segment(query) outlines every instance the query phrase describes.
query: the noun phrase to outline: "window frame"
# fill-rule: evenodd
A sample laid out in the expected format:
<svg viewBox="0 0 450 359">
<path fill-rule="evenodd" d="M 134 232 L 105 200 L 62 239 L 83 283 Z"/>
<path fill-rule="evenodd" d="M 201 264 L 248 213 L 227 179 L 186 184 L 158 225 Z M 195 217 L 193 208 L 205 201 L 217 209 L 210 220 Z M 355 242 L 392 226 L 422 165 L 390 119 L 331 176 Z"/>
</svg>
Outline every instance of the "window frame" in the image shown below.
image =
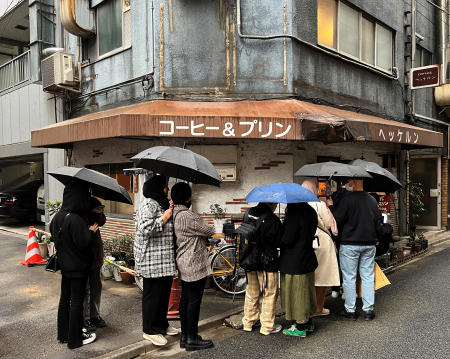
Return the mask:
<svg viewBox="0 0 450 359">
<path fill-rule="evenodd" d="M 395 52 L 396 34 L 395 30 L 377 20 L 360 9 L 347 2 L 339 0 L 335 0 L 336 4 L 335 23 L 334 35 L 336 38 L 336 48 L 325 45 L 319 42 L 317 34 L 317 45 L 324 48 L 337 53 L 348 58 L 370 67 L 387 74 L 391 75 L 395 72 L 393 70 L 396 66 Z M 341 4 L 342 4 L 351 8 L 358 12 L 358 53 L 358 57 L 341 50 L 340 47 L 340 28 L 339 23 L 341 8 Z M 390 31 L 391 35 L 391 55 L 392 63 L 390 71 L 377 65 L 377 31 L 379 26 L 380 26 Z M 374 64 L 368 63 L 362 59 L 362 27 L 363 17 L 374 24 Z M 319 1 L 317 3 L 319 7 Z M 317 20 L 316 24 L 318 24 Z"/>
<path fill-rule="evenodd" d="M 419 49 L 420 51 L 420 64 L 415 63 L 415 67 L 422 67 L 429 66 L 433 65 L 433 53 L 424 47 L 419 44 L 416 44 L 416 54 Z M 428 64 L 424 64 L 424 52 L 426 52 L 429 54 L 430 58 L 430 63 Z"/>
<path fill-rule="evenodd" d="M 127 6 L 125 6 L 126 1 L 122 0 L 115 0 L 120 1 L 121 5 L 121 24 L 122 24 L 121 28 L 122 44 L 121 46 L 106 53 L 100 56 L 99 49 L 100 42 L 98 28 L 99 30 L 98 19 L 98 9 L 105 4 L 101 3 L 95 8 L 95 18 L 97 31 L 96 42 L 96 53 L 97 57 L 95 61 L 98 61 L 103 59 L 117 54 L 132 47 L 131 44 L 125 44 L 124 18 L 125 14 L 131 11 L 131 0 L 127 4 Z M 108 1 L 114 1 L 110 0 Z M 131 21 L 130 24 L 131 27 Z"/>
</svg>

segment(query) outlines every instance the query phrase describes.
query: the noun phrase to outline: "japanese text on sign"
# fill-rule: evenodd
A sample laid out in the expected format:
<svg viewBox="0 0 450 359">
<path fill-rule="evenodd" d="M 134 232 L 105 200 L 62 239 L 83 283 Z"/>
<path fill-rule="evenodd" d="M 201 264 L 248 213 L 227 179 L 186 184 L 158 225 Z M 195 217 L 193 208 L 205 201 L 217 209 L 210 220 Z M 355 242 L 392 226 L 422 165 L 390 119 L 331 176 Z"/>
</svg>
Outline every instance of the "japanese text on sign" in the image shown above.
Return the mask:
<svg viewBox="0 0 450 359">
<path fill-rule="evenodd" d="M 389 195 L 383 195 L 379 197 L 379 199 L 378 206 L 381 213 L 390 213 L 391 200 L 391 196 Z"/>
<path fill-rule="evenodd" d="M 176 134 L 180 131 L 188 131 L 191 136 L 222 137 L 239 137 L 243 138 L 247 137 L 252 138 L 283 138 L 289 136 L 292 129 L 292 125 L 281 122 L 273 121 L 262 121 L 258 120 L 242 121 L 237 122 L 237 127 L 234 122 L 226 122 L 220 126 L 210 126 L 199 120 L 191 120 L 186 124 L 176 124 L 176 121 L 170 120 L 159 120 L 160 126 L 159 136 L 171 136 Z"/>
<path fill-rule="evenodd" d="M 378 137 L 384 141 L 394 142 L 399 143 L 409 143 L 416 144 L 419 140 L 419 135 L 416 131 L 403 130 L 399 128 L 396 130 L 385 130 L 380 128 L 378 132 Z"/>
</svg>

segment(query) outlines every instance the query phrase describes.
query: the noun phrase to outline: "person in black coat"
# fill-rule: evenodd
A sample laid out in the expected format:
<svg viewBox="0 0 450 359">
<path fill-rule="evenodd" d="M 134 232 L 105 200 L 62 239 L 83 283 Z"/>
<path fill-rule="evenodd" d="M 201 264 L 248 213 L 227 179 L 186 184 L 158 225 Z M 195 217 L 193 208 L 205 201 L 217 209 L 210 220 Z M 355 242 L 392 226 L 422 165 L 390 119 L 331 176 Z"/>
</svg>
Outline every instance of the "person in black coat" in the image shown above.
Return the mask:
<svg viewBox="0 0 450 359">
<path fill-rule="evenodd" d="M 260 203 L 255 207 L 250 208 L 244 217 L 244 222 L 255 221 L 261 221 L 258 229 L 255 235 L 257 243 L 255 249 L 260 254 L 256 257 L 257 262 L 252 264 L 252 270 L 247 272 L 247 278 L 248 282 L 246 291 L 243 322 L 244 331 L 251 331 L 255 323 L 260 319 L 261 325 L 260 333 L 266 335 L 272 334 L 281 331 L 281 325 L 275 325 L 275 305 L 277 297 L 278 283 L 278 274 L 279 264 L 278 251 L 281 228 L 281 224 L 280 220 L 273 212 L 278 204 L 274 203 Z M 261 308 L 261 313 L 259 313 L 259 300 L 261 292 L 260 288 L 263 288 Z"/>
<path fill-rule="evenodd" d="M 281 240 L 280 267 L 281 279 L 281 303 L 286 313 L 286 319 L 296 321 L 290 328 L 283 331 L 283 334 L 290 336 L 306 337 L 306 333 L 314 331 L 314 326 L 310 317 L 316 312 L 316 297 L 314 272 L 318 265 L 317 259 L 314 252 L 313 246 L 313 242 L 317 227 L 318 221 L 316 211 L 307 203 L 296 203 L 287 205 L 285 220 L 283 224 L 283 234 Z"/>
<path fill-rule="evenodd" d="M 95 224 L 89 227 L 83 217 L 88 214 L 90 194 L 88 184 L 74 179 L 64 190 L 62 207 L 52 220 L 50 224 L 50 231 L 54 239 L 55 247 L 57 251 L 57 259 L 61 272 L 61 292 L 58 310 L 57 329 L 57 338 L 62 343 L 68 343 L 68 348 L 73 349 L 95 341 L 95 333 L 83 333 L 83 301 L 89 272 L 92 266 L 92 244 L 99 225 Z"/>
</svg>

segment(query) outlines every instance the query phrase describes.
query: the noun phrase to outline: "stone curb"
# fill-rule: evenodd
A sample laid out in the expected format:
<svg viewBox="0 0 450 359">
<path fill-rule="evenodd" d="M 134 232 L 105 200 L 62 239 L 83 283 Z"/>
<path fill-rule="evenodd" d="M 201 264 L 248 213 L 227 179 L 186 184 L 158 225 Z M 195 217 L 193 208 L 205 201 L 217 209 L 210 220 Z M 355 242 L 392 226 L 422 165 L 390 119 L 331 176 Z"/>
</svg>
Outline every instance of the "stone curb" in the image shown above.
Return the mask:
<svg viewBox="0 0 450 359">
<path fill-rule="evenodd" d="M 94 358 L 95 359 L 130 359 L 146 353 L 154 352 L 159 349 L 147 340 L 143 340 L 136 343 L 123 347 L 119 349 Z M 228 317 L 239 313 L 243 311 L 243 307 L 239 307 L 227 311 L 199 321 L 199 330 L 219 323 Z M 167 337 L 168 341 L 167 346 L 179 340 L 179 336 L 175 336 L 173 337 Z"/>
</svg>

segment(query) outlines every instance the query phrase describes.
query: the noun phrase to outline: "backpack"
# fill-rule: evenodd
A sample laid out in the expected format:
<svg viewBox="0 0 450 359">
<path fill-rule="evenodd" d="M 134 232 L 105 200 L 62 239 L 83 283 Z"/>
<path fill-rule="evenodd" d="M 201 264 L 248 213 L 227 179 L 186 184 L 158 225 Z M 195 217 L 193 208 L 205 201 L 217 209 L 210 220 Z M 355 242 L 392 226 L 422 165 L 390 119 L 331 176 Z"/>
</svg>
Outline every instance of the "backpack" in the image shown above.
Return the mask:
<svg viewBox="0 0 450 359">
<path fill-rule="evenodd" d="M 270 214 L 264 214 L 259 217 L 249 215 L 247 210 L 244 216 L 244 220 L 241 226 L 236 229 L 235 233 L 239 235 L 238 244 L 238 250 L 239 266 L 247 271 L 261 270 L 261 265 L 265 264 L 260 262 L 262 259 L 264 263 L 264 255 L 262 255 L 261 246 L 258 240 L 258 233 L 261 225 L 268 216 Z"/>
</svg>

